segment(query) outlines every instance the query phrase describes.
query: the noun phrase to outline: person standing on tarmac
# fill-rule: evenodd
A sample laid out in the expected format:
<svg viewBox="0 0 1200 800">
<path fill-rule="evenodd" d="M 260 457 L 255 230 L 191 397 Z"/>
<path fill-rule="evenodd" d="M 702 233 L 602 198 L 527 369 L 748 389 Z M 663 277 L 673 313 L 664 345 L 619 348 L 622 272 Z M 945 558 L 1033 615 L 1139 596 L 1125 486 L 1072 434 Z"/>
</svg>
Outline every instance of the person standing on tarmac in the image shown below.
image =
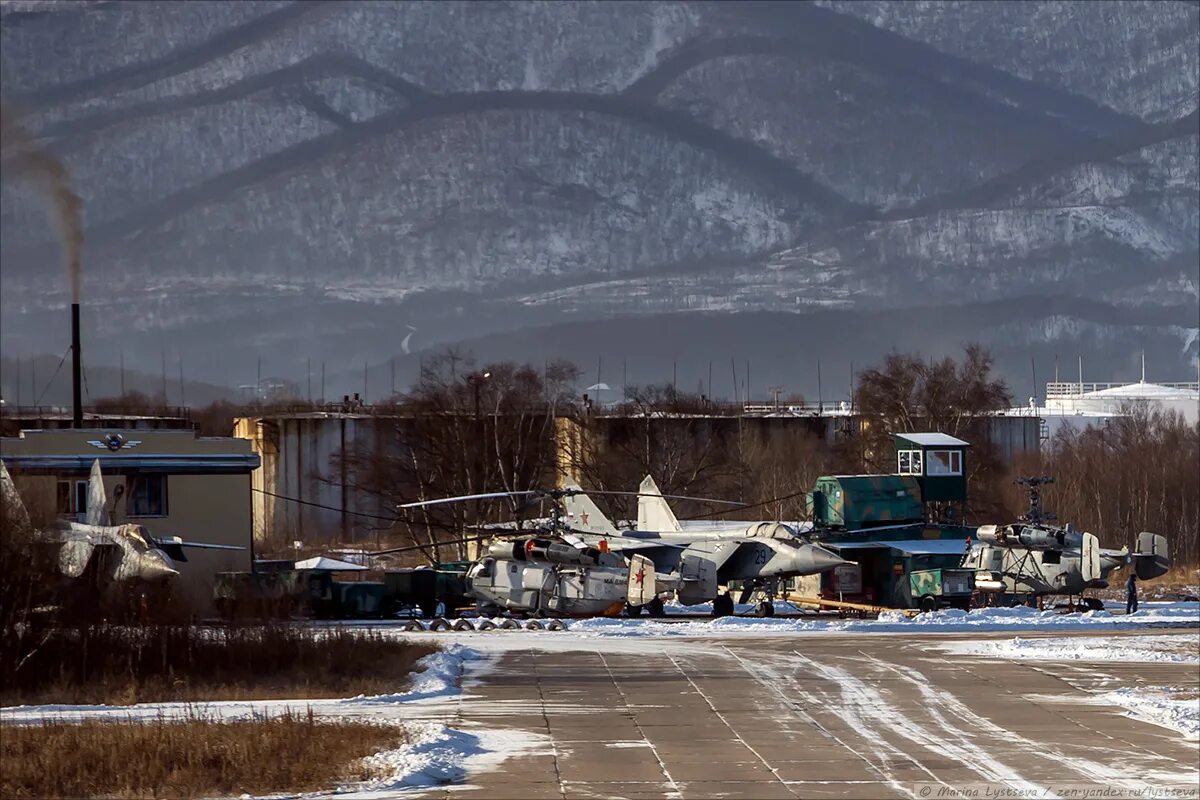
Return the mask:
<svg viewBox="0 0 1200 800">
<path fill-rule="evenodd" d="M 1137 611 L 1138 607 L 1138 602 L 1136 576 L 1131 570 L 1126 582 L 1126 613 L 1131 614 Z"/>
</svg>

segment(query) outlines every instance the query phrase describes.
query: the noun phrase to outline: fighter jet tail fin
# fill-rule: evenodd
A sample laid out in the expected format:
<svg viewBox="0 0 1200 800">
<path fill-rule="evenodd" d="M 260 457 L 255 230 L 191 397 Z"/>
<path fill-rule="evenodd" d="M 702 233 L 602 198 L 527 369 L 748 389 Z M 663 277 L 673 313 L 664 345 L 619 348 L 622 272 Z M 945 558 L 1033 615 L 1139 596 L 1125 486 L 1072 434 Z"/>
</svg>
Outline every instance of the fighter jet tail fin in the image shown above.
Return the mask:
<svg viewBox="0 0 1200 800">
<path fill-rule="evenodd" d="M 1098 539 L 1094 534 L 1085 532 L 1082 536 L 1081 559 L 1081 577 L 1085 584 L 1102 579 L 1100 564 L 1100 549 Z"/>
<path fill-rule="evenodd" d="M 99 459 L 95 459 L 91 468 L 88 484 L 86 523 L 90 525 L 107 526 L 111 525 L 107 504 L 107 499 Z"/>
<path fill-rule="evenodd" d="M 586 493 L 568 495 L 563 499 L 564 508 L 568 516 L 568 523 L 571 528 L 577 531 L 592 534 L 612 537 L 616 537 L 620 535 L 615 526 L 595 504 Z M 580 488 L 576 486 L 567 486 L 567 488 Z"/>
<path fill-rule="evenodd" d="M 639 486 L 638 511 L 638 530 L 643 531 L 666 532 L 681 532 L 682 528 L 666 500 L 661 495 L 661 491 L 651 476 L 647 475 Z"/>
<path fill-rule="evenodd" d="M 27 510 L 4 463 L 0 460 L 0 497 L 4 504 L 7 521 L 14 525 L 27 530 L 32 528 L 31 520 Z"/>
<path fill-rule="evenodd" d="M 1135 573 L 1140 580 L 1147 580 L 1161 576 L 1169 570 L 1171 564 L 1170 559 L 1168 542 L 1165 536 L 1144 531 L 1138 534 L 1137 545 L 1137 551 L 1133 555 Z"/>
</svg>

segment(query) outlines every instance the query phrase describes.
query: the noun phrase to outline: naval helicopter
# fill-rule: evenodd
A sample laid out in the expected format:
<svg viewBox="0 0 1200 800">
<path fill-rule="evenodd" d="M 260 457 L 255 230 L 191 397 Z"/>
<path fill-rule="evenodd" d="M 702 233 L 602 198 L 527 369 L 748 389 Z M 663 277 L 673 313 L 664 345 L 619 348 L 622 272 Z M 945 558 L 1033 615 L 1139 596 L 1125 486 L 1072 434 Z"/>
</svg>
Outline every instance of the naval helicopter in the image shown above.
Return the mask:
<svg viewBox="0 0 1200 800">
<path fill-rule="evenodd" d="M 963 559 L 962 566 L 976 570 L 975 588 L 989 604 L 1009 605 L 1032 601 L 1041 605 L 1046 597 L 1066 595 L 1072 608 L 1076 597 L 1085 608 L 1096 610 L 1104 608 L 1100 598 L 1084 597 L 1085 591 L 1109 587 L 1108 577 L 1114 570 L 1131 565 L 1139 579 L 1146 580 L 1163 575 L 1171 566 L 1166 536 L 1143 531 L 1137 535 L 1136 551 L 1101 548 L 1095 534 L 1077 530 L 1069 524 L 1060 527 L 1051 523 L 1058 517 L 1042 509 L 1041 488 L 1054 482 L 1052 476 L 1020 477 L 1016 484 L 1026 487 L 1029 497 L 1029 511 L 1012 525 L 981 525 Z"/>
</svg>

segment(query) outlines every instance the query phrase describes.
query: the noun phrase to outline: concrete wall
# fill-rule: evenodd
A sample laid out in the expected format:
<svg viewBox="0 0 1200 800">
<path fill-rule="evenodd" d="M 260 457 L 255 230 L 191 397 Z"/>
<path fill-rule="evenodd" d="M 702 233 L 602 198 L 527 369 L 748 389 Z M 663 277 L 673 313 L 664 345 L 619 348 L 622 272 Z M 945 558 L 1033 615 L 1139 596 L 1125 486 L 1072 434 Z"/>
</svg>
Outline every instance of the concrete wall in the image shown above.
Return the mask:
<svg viewBox="0 0 1200 800">
<path fill-rule="evenodd" d="M 388 522 L 358 515 L 390 516 L 393 512 L 377 497 L 356 490 L 352 466 L 345 456 L 382 457 L 399 447 L 395 419 L 362 415 L 313 413 L 271 418 L 237 418 L 234 435 L 249 440 L 252 450 L 262 458 L 262 467 L 254 474 L 253 525 L 255 541 L 289 544 L 293 541 L 360 541 L 372 538 L 378 528 L 388 526 Z"/>
</svg>

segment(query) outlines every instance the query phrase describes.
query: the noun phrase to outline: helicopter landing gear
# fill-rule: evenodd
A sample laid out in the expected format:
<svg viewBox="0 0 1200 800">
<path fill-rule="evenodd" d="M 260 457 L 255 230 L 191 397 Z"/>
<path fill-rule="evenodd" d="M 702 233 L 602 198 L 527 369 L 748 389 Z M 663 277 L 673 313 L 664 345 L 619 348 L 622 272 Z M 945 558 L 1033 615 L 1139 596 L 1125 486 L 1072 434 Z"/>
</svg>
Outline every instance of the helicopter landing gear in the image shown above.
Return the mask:
<svg viewBox="0 0 1200 800">
<path fill-rule="evenodd" d="M 648 614 L 652 618 L 660 618 L 665 616 L 665 610 L 663 600 L 659 597 L 655 597 L 648 603 L 644 607 Z"/>
<path fill-rule="evenodd" d="M 774 603 L 768 599 L 763 599 L 756 605 L 755 614 L 759 617 L 773 617 L 775 613 Z"/>
</svg>

